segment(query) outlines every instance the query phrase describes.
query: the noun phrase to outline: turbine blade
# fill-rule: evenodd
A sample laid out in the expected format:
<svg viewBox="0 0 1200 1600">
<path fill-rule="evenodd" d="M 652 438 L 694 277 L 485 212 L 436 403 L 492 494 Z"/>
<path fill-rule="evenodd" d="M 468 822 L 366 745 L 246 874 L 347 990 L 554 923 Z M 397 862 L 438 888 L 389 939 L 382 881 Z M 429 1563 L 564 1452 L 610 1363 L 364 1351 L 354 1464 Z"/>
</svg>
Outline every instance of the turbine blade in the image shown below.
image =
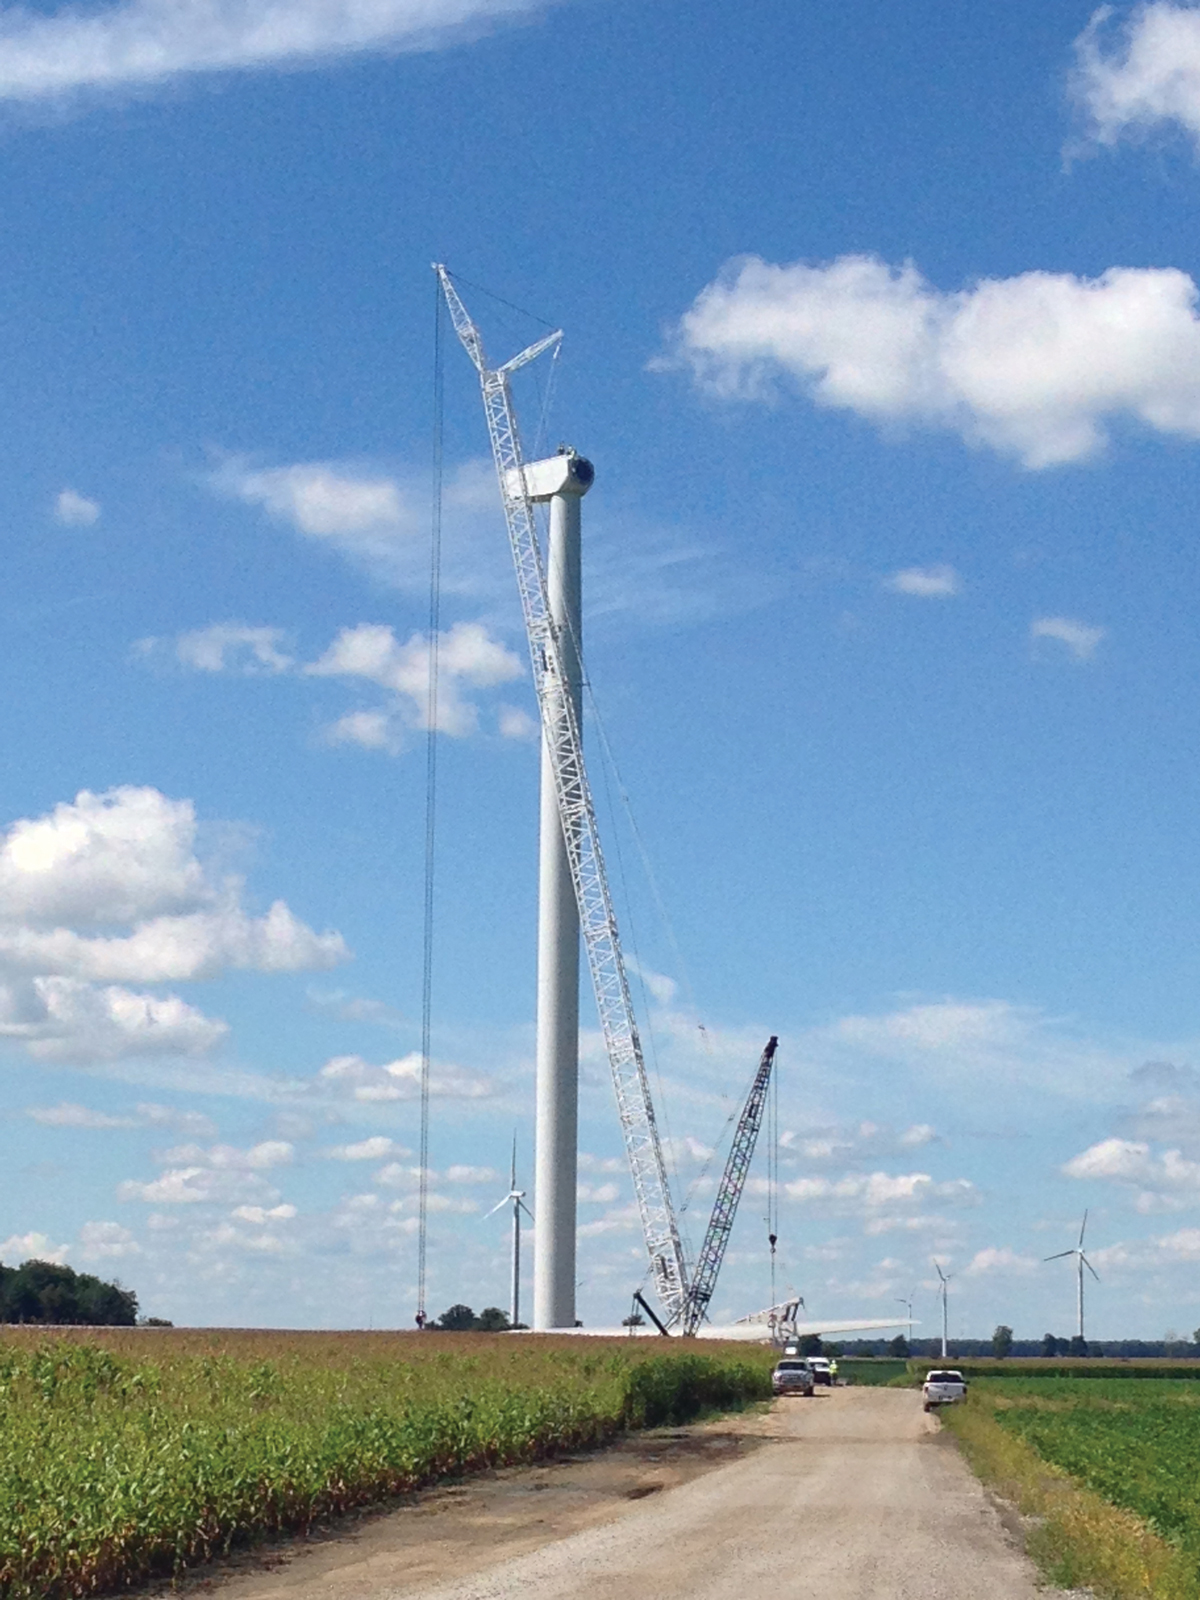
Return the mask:
<svg viewBox="0 0 1200 1600">
<path fill-rule="evenodd" d="M 1081 1256 L 1081 1259 L 1098 1283 L 1100 1281 L 1099 1276 L 1085 1256 Z"/>
<path fill-rule="evenodd" d="M 503 1199 L 498 1202 L 494 1207 L 489 1210 L 481 1220 L 486 1220 L 507 1205 L 510 1197 L 506 1195 Z"/>
<path fill-rule="evenodd" d="M 1076 1254 L 1075 1248 L 1066 1251 L 1060 1252 L 1048 1257 L 1042 1259 L 1046 1262 L 1064 1258 L 1068 1256 L 1072 1256 Z"/>
<path fill-rule="evenodd" d="M 524 1202 L 523 1200 L 519 1200 L 518 1203 L 521 1210 L 524 1211 L 529 1218 L 531 1222 L 535 1222 L 534 1215 L 528 1206 Z"/>
<path fill-rule="evenodd" d="M 1079 1248 L 1082 1249 L 1084 1241 L 1084 1235 L 1089 1211 L 1085 1209 L 1081 1226 L 1079 1241 Z"/>
<path fill-rule="evenodd" d="M 514 1130 L 512 1149 L 511 1176 L 510 1189 L 515 1191 L 516 1187 L 516 1167 L 517 1145 L 517 1136 Z"/>
</svg>

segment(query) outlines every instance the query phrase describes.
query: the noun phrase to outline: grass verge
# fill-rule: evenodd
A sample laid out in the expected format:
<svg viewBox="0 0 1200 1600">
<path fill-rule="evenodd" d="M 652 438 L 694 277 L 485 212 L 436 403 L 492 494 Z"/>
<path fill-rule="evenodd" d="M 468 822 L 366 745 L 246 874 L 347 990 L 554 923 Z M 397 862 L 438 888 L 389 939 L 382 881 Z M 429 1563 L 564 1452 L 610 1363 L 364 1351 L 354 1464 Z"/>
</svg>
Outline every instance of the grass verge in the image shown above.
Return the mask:
<svg viewBox="0 0 1200 1600">
<path fill-rule="evenodd" d="M 1200 1583 L 1192 1563 L 1133 1514 L 1111 1504 L 1038 1456 L 1032 1448 L 997 1422 L 987 1398 L 975 1392 L 963 1405 L 949 1408 L 941 1414 L 979 1478 L 1027 1517 L 1037 1519 L 1027 1536 L 1027 1550 L 1049 1581 L 1066 1588 L 1087 1588 L 1107 1600 L 1199 1600 Z"/>
</svg>

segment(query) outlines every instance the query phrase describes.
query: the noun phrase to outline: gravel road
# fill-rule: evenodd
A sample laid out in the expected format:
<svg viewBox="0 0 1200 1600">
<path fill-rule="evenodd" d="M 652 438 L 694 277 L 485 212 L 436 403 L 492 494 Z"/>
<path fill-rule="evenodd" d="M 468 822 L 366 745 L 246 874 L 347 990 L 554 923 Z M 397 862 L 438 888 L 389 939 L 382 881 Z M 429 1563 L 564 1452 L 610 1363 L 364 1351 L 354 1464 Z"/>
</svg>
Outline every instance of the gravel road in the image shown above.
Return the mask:
<svg viewBox="0 0 1200 1600">
<path fill-rule="evenodd" d="M 752 1595 L 810 1596 L 823 1600 L 1046 1600 L 1030 1562 L 1019 1552 L 971 1473 L 913 1391 L 851 1388 L 778 1403 L 768 1420 L 769 1445 L 663 1495 L 632 1505 L 625 1515 L 460 1581 L 422 1590 L 422 1600 L 716 1600 L 746 1600 Z"/>
<path fill-rule="evenodd" d="M 936 1419 L 924 1415 L 917 1391 L 849 1387 L 777 1402 L 768 1413 L 751 1413 L 659 1435 L 632 1435 L 620 1447 L 558 1464 L 516 1469 L 424 1494 L 413 1504 L 321 1541 L 300 1544 L 269 1559 L 250 1557 L 250 1570 L 198 1573 L 179 1600 L 218 1588 L 218 1600 L 740 1600 L 772 1593 L 794 1600 L 1067 1600 L 1063 1592 L 1038 1587 L 1035 1572 Z"/>
</svg>

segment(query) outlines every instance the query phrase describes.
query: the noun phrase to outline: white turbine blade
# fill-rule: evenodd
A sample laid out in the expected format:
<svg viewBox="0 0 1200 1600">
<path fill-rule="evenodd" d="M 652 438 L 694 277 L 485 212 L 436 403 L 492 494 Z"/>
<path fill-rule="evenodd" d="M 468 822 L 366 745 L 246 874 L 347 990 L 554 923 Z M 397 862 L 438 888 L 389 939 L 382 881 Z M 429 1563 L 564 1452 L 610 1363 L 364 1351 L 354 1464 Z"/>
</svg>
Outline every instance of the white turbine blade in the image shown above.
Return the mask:
<svg viewBox="0 0 1200 1600">
<path fill-rule="evenodd" d="M 518 1203 L 520 1210 L 524 1211 L 529 1218 L 531 1222 L 535 1221 L 534 1215 L 528 1206 L 525 1204 L 523 1199 L 518 1199 Z"/>
<path fill-rule="evenodd" d="M 1081 1253 L 1081 1260 L 1087 1267 L 1088 1271 L 1092 1273 L 1093 1277 L 1099 1282 L 1099 1276 L 1086 1257 L 1086 1256 Z"/>
<path fill-rule="evenodd" d="M 1077 1252 L 1073 1247 L 1072 1249 L 1057 1253 L 1057 1254 L 1044 1258 L 1044 1262 L 1060 1259 L 1070 1256 L 1074 1256 Z"/>
<path fill-rule="evenodd" d="M 486 1220 L 507 1205 L 511 1197 L 507 1195 L 497 1203 L 481 1220 Z"/>
<path fill-rule="evenodd" d="M 1086 1208 L 1081 1225 L 1079 1240 L 1079 1247 L 1082 1251 L 1084 1240 L 1084 1236 L 1088 1215 L 1088 1211 Z"/>
</svg>

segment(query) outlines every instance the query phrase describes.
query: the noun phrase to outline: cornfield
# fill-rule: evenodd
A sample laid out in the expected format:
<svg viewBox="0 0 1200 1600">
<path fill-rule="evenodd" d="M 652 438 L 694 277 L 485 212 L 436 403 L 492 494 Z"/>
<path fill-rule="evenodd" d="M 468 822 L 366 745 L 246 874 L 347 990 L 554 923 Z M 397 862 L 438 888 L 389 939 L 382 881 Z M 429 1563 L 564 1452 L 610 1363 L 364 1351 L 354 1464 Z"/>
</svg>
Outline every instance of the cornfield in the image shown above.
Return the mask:
<svg viewBox="0 0 1200 1600">
<path fill-rule="evenodd" d="M 717 1347 L 713 1354 L 659 1349 L 654 1342 L 455 1335 L 188 1333 L 142 1329 L 48 1340 L 27 1330 L 9 1330 L 0 1341 L 0 1595 L 16 1600 L 104 1593 L 226 1553 L 235 1545 L 286 1531 L 304 1532 L 316 1521 L 409 1492 L 442 1478 L 594 1445 L 628 1428 L 679 1422 L 696 1413 L 769 1397 L 770 1353 Z"/>
</svg>

